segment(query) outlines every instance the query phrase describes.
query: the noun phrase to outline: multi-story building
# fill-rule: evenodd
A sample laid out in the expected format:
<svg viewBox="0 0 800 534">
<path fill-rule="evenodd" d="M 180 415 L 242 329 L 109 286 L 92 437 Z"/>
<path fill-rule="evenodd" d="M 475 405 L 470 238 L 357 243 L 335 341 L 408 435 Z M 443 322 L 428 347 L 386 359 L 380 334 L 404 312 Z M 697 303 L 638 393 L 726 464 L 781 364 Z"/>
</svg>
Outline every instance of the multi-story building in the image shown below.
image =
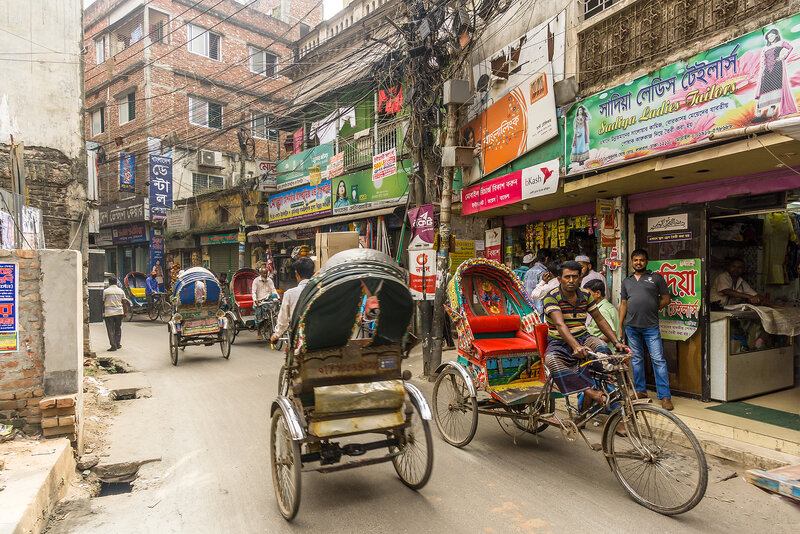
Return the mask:
<svg viewBox="0 0 800 534">
<path fill-rule="evenodd" d="M 273 111 L 286 105 L 281 92 L 288 80 L 282 73 L 291 56 L 291 45 L 321 20 L 321 5 L 311 0 L 222 0 L 203 2 L 184 0 L 97 0 L 84 11 L 86 122 L 87 148 L 97 152 L 100 189 L 100 232 L 94 243 L 106 249 L 108 270 L 122 275 L 132 271 L 149 271 L 156 263 L 165 266 L 163 220 L 174 203 L 224 190 L 251 191 L 254 178 L 260 174 L 259 161 L 276 161 L 282 149 Z M 209 234 L 238 230 L 240 224 L 257 224 L 246 218 L 249 194 L 231 194 L 239 203 L 224 209 L 204 227 L 190 225 L 177 236 L 187 254 L 174 253 L 177 263 L 190 263 L 193 251 L 209 265 L 215 250 L 198 246 L 204 232 Z"/>
</svg>

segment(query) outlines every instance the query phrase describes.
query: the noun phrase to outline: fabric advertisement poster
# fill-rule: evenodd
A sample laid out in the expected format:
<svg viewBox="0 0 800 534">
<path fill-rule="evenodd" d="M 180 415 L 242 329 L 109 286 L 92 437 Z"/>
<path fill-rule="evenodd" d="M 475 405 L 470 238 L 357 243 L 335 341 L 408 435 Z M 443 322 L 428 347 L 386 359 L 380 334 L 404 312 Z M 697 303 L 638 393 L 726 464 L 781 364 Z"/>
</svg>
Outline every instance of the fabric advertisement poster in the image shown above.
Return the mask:
<svg viewBox="0 0 800 534">
<path fill-rule="evenodd" d="M 150 244 L 149 242 L 150 270 L 160 267 L 163 273 L 164 264 L 165 240 L 161 229 L 153 228 L 151 231 Z M 149 271 L 145 274 L 149 275 Z"/>
<path fill-rule="evenodd" d="M 434 241 L 434 208 L 432 204 L 416 207 L 408 210 L 408 216 L 412 229 L 411 239 L 409 245 L 410 248 L 431 247 Z"/>
<path fill-rule="evenodd" d="M 414 300 L 434 300 L 436 285 L 436 252 L 432 249 L 413 249 L 409 251 L 409 288 Z"/>
<path fill-rule="evenodd" d="M 454 249 L 450 251 L 450 272 L 452 276 L 459 266 L 466 260 L 476 257 L 475 241 L 471 240 L 459 240 L 455 240 L 455 245 Z"/>
<path fill-rule="evenodd" d="M 559 159 L 532 166 L 506 175 L 479 183 L 462 190 L 462 214 L 467 215 L 537 197 L 551 194 L 557 192 L 559 183 Z"/>
<path fill-rule="evenodd" d="M 396 174 L 396 149 L 394 148 L 372 157 L 373 162 L 372 179 L 374 181 L 379 181 Z"/>
<path fill-rule="evenodd" d="M 0 264 L 0 352 L 11 352 L 18 351 L 18 264 L 4 262 Z"/>
<path fill-rule="evenodd" d="M 303 151 L 303 147 L 304 129 L 300 127 L 300 129 L 293 133 L 292 137 L 293 143 L 293 154 L 299 154 Z"/>
<path fill-rule="evenodd" d="M 332 143 L 328 143 L 300 152 L 282 160 L 277 163 L 277 187 L 278 191 L 285 191 L 296 187 L 310 184 L 310 169 L 313 167 L 319 167 L 322 181 L 327 179 L 327 172 L 329 161 L 333 156 L 334 149 Z"/>
<path fill-rule="evenodd" d="M 341 214 L 362 211 L 397 205 L 405 202 L 408 192 L 408 179 L 404 167 L 410 169 L 412 163 L 408 160 L 397 166 L 397 170 L 393 175 L 373 181 L 373 171 L 370 169 L 339 177 L 332 181 L 333 191 L 333 214 Z"/>
<path fill-rule="evenodd" d="M 173 205 L 172 159 L 168 157 L 156 155 L 149 155 L 149 192 L 150 220 L 157 221 L 161 221 L 166 220 L 168 210 L 172 209 Z"/>
<path fill-rule="evenodd" d="M 648 269 L 659 273 L 664 277 L 671 296 L 669 305 L 659 312 L 659 324 L 662 338 L 666 340 L 687 340 L 698 330 L 701 311 L 701 259 L 679 259 L 677 260 L 655 261 L 648 262 Z"/>
<path fill-rule="evenodd" d="M 308 185 L 269 196 L 269 223 L 276 226 L 293 222 L 314 219 L 331 214 L 331 180 L 324 180 L 317 186 Z"/>
<path fill-rule="evenodd" d="M 22 249 L 36 249 L 45 248 L 44 241 L 42 214 L 40 209 L 27 206 L 22 206 L 22 232 L 23 236 Z"/>
<path fill-rule="evenodd" d="M 484 257 L 498 262 L 502 263 L 502 254 L 501 250 L 502 244 L 502 227 L 486 230 L 485 248 Z"/>
<path fill-rule="evenodd" d="M 588 98 L 571 108 L 567 114 L 567 174 L 579 173 L 671 151 L 707 141 L 710 133 L 746 127 L 797 114 L 800 95 L 800 14 L 779 21 L 692 57 L 688 61 L 675 63 L 652 73 Z"/>
<path fill-rule="evenodd" d="M 5 211 L 0 211 L 0 225 L 2 225 L 1 233 L 2 243 L 2 249 L 9 250 L 15 250 L 15 226 L 13 218 L 11 214 Z"/>
<path fill-rule="evenodd" d="M 328 177 L 331 179 L 342 175 L 344 171 L 344 152 L 340 152 L 329 159 L 328 173 Z"/>
<path fill-rule="evenodd" d="M 119 190 L 122 192 L 135 192 L 135 156 L 132 154 L 120 153 L 119 172 L 120 185 Z"/>
</svg>

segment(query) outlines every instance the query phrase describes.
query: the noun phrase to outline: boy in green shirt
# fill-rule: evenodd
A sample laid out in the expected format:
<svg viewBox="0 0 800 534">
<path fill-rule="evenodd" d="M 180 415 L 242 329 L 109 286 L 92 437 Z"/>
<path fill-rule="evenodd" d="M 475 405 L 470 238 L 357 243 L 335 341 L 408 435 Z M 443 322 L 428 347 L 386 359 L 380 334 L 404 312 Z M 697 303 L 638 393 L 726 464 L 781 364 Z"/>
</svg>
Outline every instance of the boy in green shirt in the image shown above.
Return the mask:
<svg viewBox="0 0 800 534">
<path fill-rule="evenodd" d="M 591 280 L 583 287 L 591 293 L 599 311 L 609 325 L 613 329 L 614 333 L 618 335 L 619 331 L 619 315 L 617 310 L 612 303 L 605 299 L 605 285 L 599 280 Z M 587 319 L 587 328 L 590 334 L 601 339 L 613 347 L 606 335 L 603 334 L 597 324 L 590 315 Z"/>
</svg>

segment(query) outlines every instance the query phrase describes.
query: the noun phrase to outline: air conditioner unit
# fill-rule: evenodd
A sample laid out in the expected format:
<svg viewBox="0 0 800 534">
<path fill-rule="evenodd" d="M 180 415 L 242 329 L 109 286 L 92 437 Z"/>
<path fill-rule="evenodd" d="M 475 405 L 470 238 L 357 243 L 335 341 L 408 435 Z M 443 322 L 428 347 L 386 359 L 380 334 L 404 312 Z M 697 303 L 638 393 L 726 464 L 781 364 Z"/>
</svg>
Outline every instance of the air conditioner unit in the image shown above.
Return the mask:
<svg viewBox="0 0 800 534">
<path fill-rule="evenodd" d="M 239 184 L 241 180 L 241 173 L 239 172 L 233 172 L 232 175 L 232 183 L 234 186 Z"/>
<path fill-rule="evenodd" d="M 216 151 L 204 150 L 198 150 L 198 163 L 200 166 L 221 167 L 221 153 Z"/>
</svg>

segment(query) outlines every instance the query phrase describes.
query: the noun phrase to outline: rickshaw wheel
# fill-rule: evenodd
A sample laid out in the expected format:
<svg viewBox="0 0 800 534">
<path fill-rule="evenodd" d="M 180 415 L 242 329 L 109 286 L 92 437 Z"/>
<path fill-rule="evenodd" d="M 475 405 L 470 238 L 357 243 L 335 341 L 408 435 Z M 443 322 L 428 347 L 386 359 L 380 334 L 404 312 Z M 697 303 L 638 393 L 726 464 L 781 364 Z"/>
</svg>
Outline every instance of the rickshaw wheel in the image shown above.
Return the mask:
<svg viewBox="0 0 800 534">
<path fill-rule="evenodd" d="M 276 499 L 282 516 L 288 521 L 294 518 L 299 508 L 301 491 L 301 459 L 299 442 L 292 440 L 282 411 L 278 409 L 274 413 L 271 420 L 270 441 L 270 455 L 272 475 Z"/>
<path fill-rule="evenodd" d="M 238 334 L 239 330 L 237 326 L 237 321 L 235 316 L 231 311 L 227 312 L 228 321 L 232 331 L 232 336 L 230 341 L 231 345 L 233 345 Z"/>
<path fill-rule="evenodd" d="M 222 358 L 229 359 L 231 350 L 232 340 L 231 328 L 224 328 L 221 334 L 221 338 L 219 342 L 222 355 Z"/>
<path fill-rule="evenodd" d="M 603 438 L 603 451 L 617 479 L 634 500 L 649 509 L 665 515 L 674 515 L 686 512 L 695 507 L 703 497 L 707 488 L 708 472 L 705 456 L 696 437 L 677 416 L 657 406 L 639 404 L 634 406 L 630 419 L 624 425 L 627 436 L 617 434 L 617 426 L 622 420 L 621 412 L 617 411 L 606 422 Z"/>
<path fill-rule="evenodd" d="M 408 426 L 404 429 L 405 435 L 404 443 L 397 447 L 388 447 L 391 453 L 400 452 L 392 458 L 393 465 L 402 482 L 411 489 L 418 490 L 425 486 L 430 477 L 433 463 L 433 443 L 432 436 L 428 422 L 422 418 L 418 406 L 409 400 L 414 409 L 409 416 L 410 420 Z"/>
<path fill-rule="evenodd" d="M 129 322 L 132 321 L 134 313 L 133 311 L 133 307 L 131 307 L 126 317 L 125 316 L 125 320 Z"/>
<path fill-rule="evenodd" d="M 449 367 L 440 373 L 435 382 L 433 390 L 433 414 L 438 429 L 445 441 L 454 446 L 459 448 L 468 444 L 473 438 L 477 429 L 478 415 L 476 398 L 470 396 L 469 389 L 461 374 L 453 368 Z"/>
<path fill-rule="evenodd" d="M 543 431 L 550 426 L 546 423 L 542 423 L 534 428 L 529 428 L 527 424 L 524 424 L 517 419 L 512 419 L 514 425 L 519 429 L 525 432 L 532 434 L 537 434 Z M 551 397 L 548 402 L 547 413 L 553 413 L 555 410 L 555 400 Z M 529 411 L 532 407 L 532 405 L 527 405 L 525 411 Z"/>
<path fill-rule="evenodd" d="M 173 366 L 177 366 L 178 360 L 178 350 L 179 346 L 178 335 L 174 333 L 170 332 L 170 353 L 171 359 Z"/>
<path fill-rule="evenodd" d="M 290 387 L 288 374 L 287 369 L 285 364 L 281 366 L 278 381 L 278 395 L 283 396 L 287 395 Z"/>
</svg>

